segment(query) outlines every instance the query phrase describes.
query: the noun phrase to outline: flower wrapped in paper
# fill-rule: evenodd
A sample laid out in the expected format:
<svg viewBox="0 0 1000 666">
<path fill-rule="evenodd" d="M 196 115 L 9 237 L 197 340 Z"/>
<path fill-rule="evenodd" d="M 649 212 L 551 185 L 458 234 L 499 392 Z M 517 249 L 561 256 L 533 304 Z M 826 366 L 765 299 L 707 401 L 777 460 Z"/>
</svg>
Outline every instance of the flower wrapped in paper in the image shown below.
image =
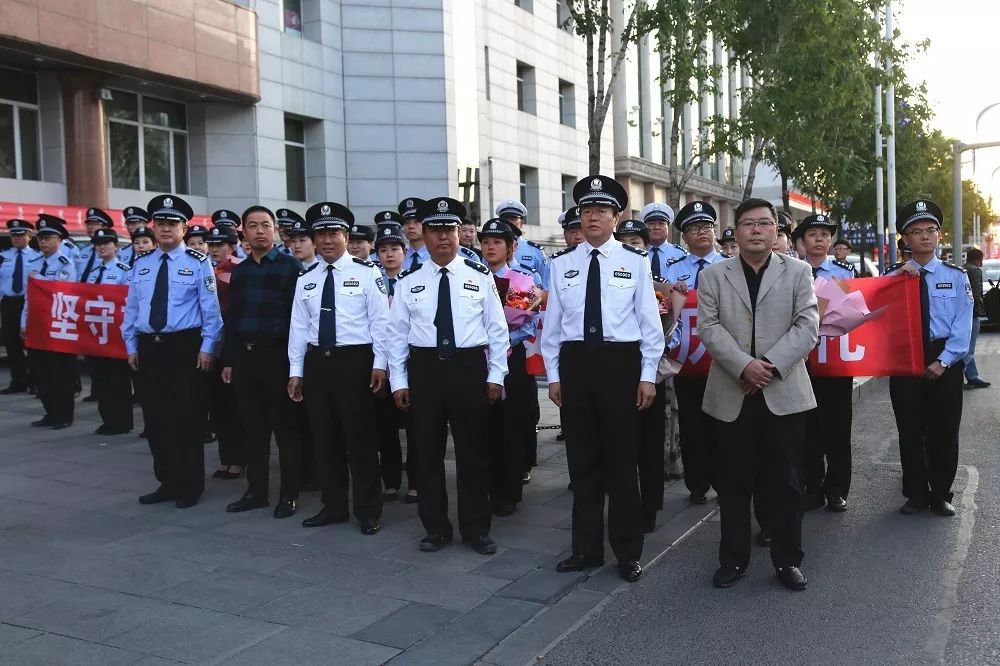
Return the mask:
<svg viewBox="0 0 1000 666">
<path fill-rule="evenodd" d="M 657 383 L 674 376 L 680 371 L 681 365 L 667 355 L 679 342 L 679 316 L 685 305 L 686 295 L 673 290 L 671 283 L 654 282 L 653 286 L 665 338 L 665 347 L 658 364 L 656 378 Z"/>
<path fill-rule="evenodd" d="M 511 270 L 507 272 L 506 277 L 495 277 L 499 294 L 503 303 L 503 308 L 509 331 L 513 331 L 521 328 L 530 320 L 536 317 L 542 302 L 542 292 L 535 287 L 531 276 Z"/>
<path fill-rule="evenodd" d="M 872 312 L 868 307 L 863 294 L 859 291 L 848 291 L 848 286 L 838 279 L 826 279 L 818 276 L 814 282 L 814 289 L 818 300 L 820 316 L 819 336 L 838 337 L 848 333 L 867 321 L 877 318 L 885 312 L 886 306 Z"/>
</svg>

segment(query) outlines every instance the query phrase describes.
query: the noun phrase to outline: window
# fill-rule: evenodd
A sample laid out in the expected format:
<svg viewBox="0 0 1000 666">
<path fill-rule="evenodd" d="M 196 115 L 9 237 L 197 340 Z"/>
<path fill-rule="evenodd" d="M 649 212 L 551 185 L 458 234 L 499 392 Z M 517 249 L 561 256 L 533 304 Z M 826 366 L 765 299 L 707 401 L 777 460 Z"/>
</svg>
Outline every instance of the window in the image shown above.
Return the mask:
<svg viewBox="0 0 1000 666">
<path fill-rule="evenodd" d="M 538 169 L 527 166 L 519 166 L 519 192 L 520 200 L 524 205 L 528 212 L 525 221 L 526 224 L 539 224 L 539 218 L 538 211 L 539 207 L 538 198 Z"/>
<path fill-rule="evenodd" d="M 39 136 L 39 117 L 37 93 L 37 84 L 33 73 L 0 68 L 0 177 L 30 180 L 37 180 L 41 179 Z"/>
<path fill-rule="evenodd" d="M 516 62 L 516 76 L 517 100 L 518 110 L 533 114 L 536 114 L 535 93 L 535 72 L 534 68 L 521 62 Z"/>
<path fill-rule="evenodd" d="M 514 0 L 514 5 L 530 13 L 533 13 L 533 0 Z"/>
<path fill-rule="evenodd" d="M 282 24 L 285 32 L 296 34 L 301 36 L 302 30 L 302 0 L 281 0 L 282 14 Z"/>
<path fill-rule="evenodd" d="M 560 79 L 559 82 L 559 107 L 560 123 L 570 127 L 575 127 L 576 123 L 575 104 L 575 85 Z"/>
<path fill-rule="evenodd" d="M 569 10 L 568 3 L 572 0 L 557 0 L 557 26 L 569 32 L 573 32 L 572 18 Z"/>
<path fill-rule="evenodd" d="M 573 189 L 577 180 L 575 177 L 563 174 L 561 177 L 561 195 L 562 209 L 563 211 L 567 210 L 574 205 L 573 193 Z"/>
<path fill-rule="evenodd" d="M 186 121 L 186 107 L 182 104 L 116 90 L 112 92 L 112 99 L 105 102 L 105 114 L 108 120 L 109 166 L 112 187 L 120 188 L 185 194 L 189 193 L 188 160 L 188 137 Z"/>
<path fill-rule="evenodd" d="M 305 129 L 303 121 L 286 115 L 284 123 L 285 129 L 285 158 L 287 198 L 294 201 L 306 201 L 305 137 Z"/>
<path fill-rule="evenodd" d="M 485 85 L 485 95 L 487 100 L 491 99 L 490 67 L 489 47 L 485 45 L 484 50 Z"/>
</svg>

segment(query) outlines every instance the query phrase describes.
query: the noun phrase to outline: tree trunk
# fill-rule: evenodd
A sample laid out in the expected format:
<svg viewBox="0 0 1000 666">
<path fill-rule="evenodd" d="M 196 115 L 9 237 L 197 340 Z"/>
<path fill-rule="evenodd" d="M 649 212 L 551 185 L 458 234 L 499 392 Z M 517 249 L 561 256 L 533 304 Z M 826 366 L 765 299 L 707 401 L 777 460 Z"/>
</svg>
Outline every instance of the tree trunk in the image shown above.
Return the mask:
<svg viewBox="0 0 1000 666">
<path fill-rule="evenodd" d="M 790 215 L 790 204 L 788 183 L 788 179 L 784 171 L 779 168 L 779 172 L 781 181 L 781 194 L 783 211 Z"/>
<path fill-rule="evenodd" d="M 749 165 L 743 195 L 743 200 L 749 199 L 752 195 L 756 172 L 757 167 L 762 157 L 763 147 L 764 143 L 762 139 L 757 139 L 755 142 Z"/>
</svg>

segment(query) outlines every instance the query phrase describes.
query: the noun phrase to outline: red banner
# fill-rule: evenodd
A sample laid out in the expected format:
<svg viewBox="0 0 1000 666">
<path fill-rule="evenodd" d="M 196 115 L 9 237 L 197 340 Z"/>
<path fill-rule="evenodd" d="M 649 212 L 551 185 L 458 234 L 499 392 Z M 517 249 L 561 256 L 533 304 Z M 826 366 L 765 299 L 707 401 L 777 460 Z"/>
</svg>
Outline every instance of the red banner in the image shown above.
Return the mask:
<svg viewBox="0 0 1000 666">
<path fill-rule="evenodd" d="M 810 355 L 810 373 L 814 376 L 920 376 L 924 370 L 918 281 L 904 276 L 844 280 L 849 291 L 861 291 L 869 308 L 873 312 L 884 306 L 888 309 L 884 315 L 865 322 L 849 333 L 839 337 L 821 337 L 819 343 Z M 681 344 L 669 355 L 682 364 L 681 375 L 706 376 L 712 361 L 697 334 L 697 297 L 695 292 L 689 292 L 687 302 L 680 316 L 681 330 Z"/>
<path fill-rule="evenodd" d="M 97 285 L 69 282 L 29 279 L 27 298 L 27 338 L 24 345 L 29 348 L 76 354 L 126 359 L 127 355 L 121 332 L 121 328 L 128 287 L 124 285 Z"/>
</svg>

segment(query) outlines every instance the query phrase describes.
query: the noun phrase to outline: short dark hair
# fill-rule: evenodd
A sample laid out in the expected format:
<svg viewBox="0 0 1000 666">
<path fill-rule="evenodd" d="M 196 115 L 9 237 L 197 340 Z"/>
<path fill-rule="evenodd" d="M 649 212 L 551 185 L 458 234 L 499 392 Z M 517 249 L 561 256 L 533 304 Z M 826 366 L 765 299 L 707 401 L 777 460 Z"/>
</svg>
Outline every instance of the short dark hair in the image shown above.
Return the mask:
<svg viewBox="0 0 1000 666">
<path fill-rule="evenodd" d="M 984 259 L 984 253 L 980 249 L 976 248 L 972 248 L 966 253 L 966 257 L 967 261 L 971 261 L 975 262 L 980 261 Z"/>
<path fill-rule="evenodd" d="M 776 221 L 777 219 L 777 212 L 773 204 L 767 200 L 759 198 L 748 198 L 739 204 L 734 213 L 735 219 L 737 222 L 742 214 L 748 210 L 759 208 L 765 208 L 769 210 Z"/>
<path fill-rule="evenodd" d="M 852 245 L 847 239 L 843 238 L 838 238 L 833 244 L 833 246 L 842 245 L 846 246 L 846 247 L 850 252 L 853 248 Z"/>
<path fill-rule="evenodd" d="M 460 223 L 460 226 L 469 225 L 471 225 L 476 226 L 476 222 L 473 220 L 465 218 L 463 218 Z"/>
<path fill-rule="evenodd" d="M 255 212 L 262 212 L 267 214 L 272 222 L 272 224 L 276 222 L 275 214 L 268 208 L 262 205 L 252 205 L 244 211 L 241 217 L 241 222 L 245 225 L 248 215 Z"/>
</svg>

